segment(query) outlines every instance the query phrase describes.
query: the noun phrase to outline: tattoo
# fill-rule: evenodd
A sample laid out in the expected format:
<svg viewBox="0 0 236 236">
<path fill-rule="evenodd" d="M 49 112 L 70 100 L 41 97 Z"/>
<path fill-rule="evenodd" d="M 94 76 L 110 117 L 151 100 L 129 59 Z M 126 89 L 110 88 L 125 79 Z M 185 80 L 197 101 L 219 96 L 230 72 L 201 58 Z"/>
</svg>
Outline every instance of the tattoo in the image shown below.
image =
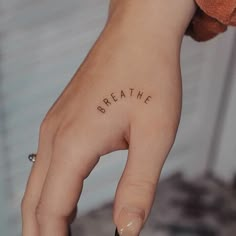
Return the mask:
<svg viewBox="0 0 236 236">
<path fill-rule="evenodd" d="M 121 91 L 121 98 L 126 97 L 124 92 L 123 91 L 122 89 Z"/>
<path fill-rule="evenodd" d="M 150 98 L 151 98 L 153 97 L 149 96 L 145 99 L 144 103 L 148 104 L 146 103 L 148 102 Z"/>
<path fill-rule="evenodd" d="M 130 96 L 132 96 L 133 90 L 135 89 L 131 88 L 130 89 Z"/>
<path fill-rule="evenodd" d="M 138 100 L 140 100 L 144 102 L 142 103 L 148 104 L 152 98 L 151 96 L 145 96 L 144 92 L 139 90 L 136 91 L 134 88 L 130 88 L 127 90 L 120 90 L 120 92 L 112 92 L 109 97 L 103 99 L 102 101 L 102 105 L 97 106 L 97 110 L 102 113 L 106 113 L 106 108 L 120 100 L 123 99 L 130 97 L 134 97 Z"/>
<path fill-rule="evenodd" d="M 116 103 L 118 100 L 114 95 L 114 93 L 111 93 L 111 96 Z"/>
<path fill-rule="evenodd" d="M 104 100 L 103 98 L 103 102 L 108 106 L 111 105 L 111 104 L 107 98 L 106 98 Z"/>
<path fill-rule="evenodd" d="M 100 112 L 105 113 L 105 109 L 100 106 L 97 107 L 97 108 Z"/>
<path fill-rule="evenodd" d="M 139 91 L 137 96 L 137 100 L 138 98 L 141 99 L 142 98 L 143 92 L 142 93 Z"/>
</svg>

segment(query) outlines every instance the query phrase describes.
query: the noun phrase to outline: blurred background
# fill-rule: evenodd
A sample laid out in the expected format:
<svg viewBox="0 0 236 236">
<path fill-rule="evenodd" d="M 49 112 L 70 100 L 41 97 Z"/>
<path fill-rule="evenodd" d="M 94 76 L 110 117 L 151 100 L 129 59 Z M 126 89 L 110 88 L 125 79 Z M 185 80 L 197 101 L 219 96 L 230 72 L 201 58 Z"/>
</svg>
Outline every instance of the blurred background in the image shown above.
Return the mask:
<svg viewBox="0 0 236 236">
<path fill-rule="evenodd" d="M 153 209 L 142 235 L 170 236 L 174 235 L 189 236 L 207 235 L 218 236 L 234 236 L 236 231 L 236 127 L 235 123 L 236 117 L 236 30 L 230 28 L 227 32 L 208 42 L 202 43 L 194 42 L 190 37 L 185 37 L 183 44 L 181 58 L 183 82 L 183 108 L 181 121 L 175 144 L 163 169 L 161 179 Z M 38 134 L 40 123 L 48 110 L 67 84 L 101 31 L 107 16 L 108 0 L 43 0 L 39 1 L 31 0 L 0 0 L 0 210 L 0 225 L 1 235 L 14 236 L 21 236 L 20 202 L 23 195 L 31 164 L 27 159 L 28 154 L 37 150 Z M 86 179 L 78 210 L 78 218 L 73 225 L 73 235 L 88 236 L 95 235 L 114 235 L 114 226 L 112 220 L 112 203 L 117 185 L 126 161 L 127 151 L 117 151 L 103 157 L 91 175 Z"/>
</svg>

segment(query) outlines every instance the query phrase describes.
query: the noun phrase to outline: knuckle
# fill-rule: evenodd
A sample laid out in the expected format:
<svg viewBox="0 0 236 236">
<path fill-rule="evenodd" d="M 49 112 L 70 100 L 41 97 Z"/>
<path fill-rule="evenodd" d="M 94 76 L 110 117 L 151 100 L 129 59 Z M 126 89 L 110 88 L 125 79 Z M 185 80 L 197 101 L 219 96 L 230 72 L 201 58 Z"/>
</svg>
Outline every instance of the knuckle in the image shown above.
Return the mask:
<svg viewBox="0 0 236 236">
<path fill-rule="evenodd" d="M 56 207 L 50 204 L 46 201 L 40 200 L 35 210 L 35 215 L 37 222 L 40 226 L 40 227 L 44 226 L 48 224 L 52 221 L 57 220 L 61 220 L 61 219 L 65 220 L 69 219 L 70 215 L 68 212 L 68 215 L 66 211 L 66 214 L 63 209 L 55 208 Z"/>
<path fill-rule="evenodd" d="M 35 211 L 35 215 L 38 223 L 40 224 L 44 224 L 49 215 L 49 209 L 43 206 L 41 199 L 36 207 Z"/>
<path fill-rule="evenodd" d="M 126 185 L 128 189 L 134 193 L 140 195 L 140 198 L 143 194 L 143 197 L 146 197 L 148 193 L 148 195 L 153 195 L 155 193 L 157 184 L 154 182 L 150 180 L 143 178 L 137 178 L 139 179 L 132 180 L 132 179 L 127 181 Z"/>
<path fill-rule="evenodd" d="M 24 196 L 21 200 L 21 213 L 23 217 L 25 216 L 33 213 L 35 208 L 33 204 L 34 203 L 32 203 Z"/>
<path fill-rule="evenodd" d="M 64 149 L 64 148 L 68 148 L 68 143 L 71 143 L 71 139 L 73 134 L 73 126 L 70 122 L 70 124 L 63 124 L 59 126 L 56 133 L 55 132 L 54 140 L 54 144 L 56 147 L 60 147 Z"/>
<path fill-rule="evenodd" d="M 49 116 L 47 115 L 43 120 L 40 125 L 40 136 L 44 136 L 49 134 L 48 133 L 52 130 L 53 126 L 53 124 L 51 116 Z"/>
<path fill-rule="evenodd" d="M 58 127 L 58 129 L 55 135 L 55 140 L 58 141 L 66 139 L 69 135 L 69 127 L 64 125 L 60 125 L 62 126 Z"/>
</svg>

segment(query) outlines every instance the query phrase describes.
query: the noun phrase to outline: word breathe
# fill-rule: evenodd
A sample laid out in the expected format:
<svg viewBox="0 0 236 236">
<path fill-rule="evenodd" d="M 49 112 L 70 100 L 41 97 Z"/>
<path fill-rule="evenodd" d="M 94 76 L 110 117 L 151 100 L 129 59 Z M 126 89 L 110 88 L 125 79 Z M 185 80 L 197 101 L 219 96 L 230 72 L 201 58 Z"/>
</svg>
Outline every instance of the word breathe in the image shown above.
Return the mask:
<svg viewBox="0 0 236 236">
<path fill-rule="evenodd" d="M 108 98 L 104 98 L 102 102 L 103 102 L 103 104 L 102 106 L 98 106 L 97 109 L 99 111 L 102 113 L 106 113 L 106 108 L 110 106 L 114 103 L 118 102 L 118 101 L 129 97 L 133 97 L 139 100 L 142 100 L 145 104 L 149 104 L 148 103 L 152 97 L 150 96 L 143 96 L 143 92 L 138 90 L 137 91 L 133 88 L 129 88 L 128 91 L 120 90 L 120 92 L 115 94 L 116 93 L 111 93 L 109 97 Z"/>
</svg>

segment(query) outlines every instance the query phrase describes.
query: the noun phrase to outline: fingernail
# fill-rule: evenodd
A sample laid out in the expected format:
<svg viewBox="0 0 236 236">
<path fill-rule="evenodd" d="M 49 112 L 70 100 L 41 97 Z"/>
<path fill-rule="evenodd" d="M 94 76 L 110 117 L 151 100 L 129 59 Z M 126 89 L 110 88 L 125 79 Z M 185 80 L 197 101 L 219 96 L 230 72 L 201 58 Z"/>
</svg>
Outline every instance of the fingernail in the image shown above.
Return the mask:
<svg viewBox="0 0 236 236">
<path fill-rule="evenodd" d="M 119 216 L 118 223 L 118 230 L 117 235 L 126 236 L 138 236 L 140 232 L 142 227 L 145 214 L 144 210 L 138 208 L 130 207 L 124 207 L 121 211 Z"/>
</svg>

